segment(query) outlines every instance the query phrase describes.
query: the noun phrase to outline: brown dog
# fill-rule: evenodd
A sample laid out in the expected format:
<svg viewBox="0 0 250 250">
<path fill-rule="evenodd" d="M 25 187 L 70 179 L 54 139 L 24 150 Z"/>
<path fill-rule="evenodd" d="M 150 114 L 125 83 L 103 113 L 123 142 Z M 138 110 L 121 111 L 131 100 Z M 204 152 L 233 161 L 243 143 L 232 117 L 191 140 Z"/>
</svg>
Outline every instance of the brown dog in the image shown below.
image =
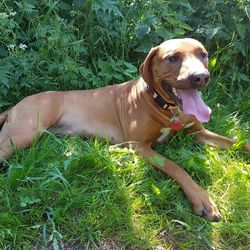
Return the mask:
<svg viewBox="0 0 250 250">
<path fill-rule="evenodd" d="M 132 142 L 138 153 L 150 162 L 158 169 L 176 180 L 180 185 L 193 207 L 195 212 L 204 216 L 211 220 L 219 221 L 221 217 L 215 204 L 205 191 L 195 183 L 183 169 L 173 162 L 157 154 L 151 147 L 156 143 L 166 141 L 174 132 L 182 127 L 187 134 L 195 132 L 194 139 L 199 142 L 226 148 L 231 146 L 235 141 L 218 135 L 203 128 L 202 123 L 209 121 L 210 109 L 205 105 L 197 90 L 207 85 L 210 76 L 207 69 L 208 63 L 207 53 L 202 44 L 193 39 L 173 39 L 165 42 L 151 50 L 140 68 L 141 76 L 138 80 L 133 80 L 125 83 L 92 90 L 60 92 L 46 92 L 30 96 L 24 99 L 15 106 L 0 115 L 0 125 L 3 124 L 0 136 L 0 163 L 14 152 L 10 142 L 21 148 L 29 146 L 34 140 L 38 131 L 50 129 L 55 132 L 67 135 L 76 134 L 85 137 L 91 136 L 108 137 L 112 143 Z M 250 152 L 250 144 L 246 144 L 244 149 Z"/>
</svg>

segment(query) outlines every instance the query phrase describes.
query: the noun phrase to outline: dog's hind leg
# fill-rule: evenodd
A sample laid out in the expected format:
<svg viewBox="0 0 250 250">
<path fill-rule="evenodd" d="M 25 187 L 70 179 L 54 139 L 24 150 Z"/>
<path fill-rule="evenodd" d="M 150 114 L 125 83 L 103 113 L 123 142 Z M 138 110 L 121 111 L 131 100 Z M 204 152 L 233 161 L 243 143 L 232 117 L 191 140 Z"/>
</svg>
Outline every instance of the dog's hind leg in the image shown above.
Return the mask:
<svg viewBox="0 0 250 250">
<path fill-rule="evenodd" d="M 17 124 L 10 126 L 9 122 L 7 121 L 6 121 L 3 126 L 0 135 L 0 163 L 2 162 L 10 156 L 12 155 L 13 151 L 13 147 L 23 148 L 27 147 L 34 141 L 37 131 L 28 126 L 23 126 L 19 124 L 15 123 Z"/>
<path fill-rule="evenodd" d="M 7 138 L 5 138 L 0 144 L 0 164 L 6 159 L 10 156 L 12 155 L 13 151 L 12 147 L 8 144 L 11 144 L 9 143 L 9 139 Z"/>
<path fill-rule="evenodd" d="M 25 148 L 31 145 L 33 141 L 35 141 L 37 137 L 37 135 L 41 135 L 42 134 L 38 132 L 42 129 L 42 127 L 36 128 L 34 128 L 30 126 L 22 126 L 22 124 L 17 124 L 10 126 L 7 121 L 3 126 L 2 130 L 0 134 L 0 164 L 10 156 L 12 155 L 13 151 L 13 147 L 21 148 Z"/>
<path fill-rule="evenodd" d="M 25 148 L 29 146 L 38 138 L 37 135 L 41 136 L 41 131 L 47 129 L 51 126 L 57 121 L 61 114 L 60 109 L 61 99 L 57 96 L 59 95 L 52 92 L 47 94 L 47 92 L 27 97 L 20 102 L 7 113 L 7 115 L 1 115 L 2 119 L 2 123 L 5 122 L 0 133 L 0 163 L 9 157 L 13 152 L 13 146 L 19 148 Z"/>
<path fill-rule="evenodd" d="M 48 128 L 48 124 L 44 121 L 47 116 L 43 115 L 43 119 L 39 119 L 40 117 L 34 112 L 27 113 L 25 112 L 16 112 L 14 108 L 9 114 L 8 118 L 5 122 L 0 133 L 0 163 L 7 159 L 8 157 L 12 155 L 13 151 L 13 147 L 20 148 L 25 148 L 29 146 L 36 140 L 38 135 L 41 136 L 40 131 Z"/>
<path fill-rule="evenodd" d="M 1 129 L 1 125 L 4 124 L 5 120 L 6 121 L 8 114 L 8 112 L 11 110 L 6 110 L 6 111 L 0 114 L 0 127 Z"/>
<path fill-rule="evenodd" d="M 7 134 L 8 128 L 9 126 L 7 122 L 5 122 L 0 133 L 0 163 L 4 160 L 10 155 L 12 154 L 12 152 L 11 148 L 10 148 L 6 146 L 7 138 Z"/>
</svg>

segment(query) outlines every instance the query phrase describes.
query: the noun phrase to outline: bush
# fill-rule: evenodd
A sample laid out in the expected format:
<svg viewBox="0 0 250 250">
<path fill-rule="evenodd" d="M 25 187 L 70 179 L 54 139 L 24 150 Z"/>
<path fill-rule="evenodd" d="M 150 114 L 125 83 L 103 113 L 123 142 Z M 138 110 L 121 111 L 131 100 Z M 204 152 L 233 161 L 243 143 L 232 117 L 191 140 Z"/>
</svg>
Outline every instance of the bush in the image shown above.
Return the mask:
<svg viewBox="0 0 250 250">
<path fill-rule="evenodd" d="M 43 0 L 29 0 L 15 1 L 5 0 L 0 3 L 0 37 L 0 108 L 4 109 L 26 96 L 40 91 L 53 90 L 83 89 L 103 86 L 124 81 L 132 78 L 136 78 L 138 74 L 136 70 L 150 48 L 167 39 L 178 37 L 190 36 L 198 39 L 205 43 L 211 54 L 210 69 L 214 75 L 215 82 L 225 93 L 230 92 L 231 94 L 240 89 L 249 89 L 250 75 L 249 41 L 247 35 L 250 31 L 250 10 L 247 0 L 240 0 L 226 1 L 218 0 L 208 1 L 205 6 L 202 0 L 193 1 L 183 0 L 178 3 L 159 0 L 138 1 L 90 0 L 59 1 Z M 240 109 L 246 110 L 249 108 L 249 101 L 244 94 Z M 223 99 L 223 94 L 217 97 Z"/>
</svg>

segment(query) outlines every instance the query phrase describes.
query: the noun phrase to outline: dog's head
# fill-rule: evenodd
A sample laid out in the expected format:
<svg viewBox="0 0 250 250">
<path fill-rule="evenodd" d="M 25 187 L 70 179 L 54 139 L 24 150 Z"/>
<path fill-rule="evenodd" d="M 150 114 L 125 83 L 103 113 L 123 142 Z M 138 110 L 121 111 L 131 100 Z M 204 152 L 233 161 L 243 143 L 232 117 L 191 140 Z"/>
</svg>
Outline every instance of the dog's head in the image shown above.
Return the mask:
<svg viewBox="0 0 250 250">
<path fill-rule="evenodd" d="M 176 102 L 186 114 L 192 114 L 196 116 L 196 118 L 202 122 L 208 121 L 210 116 L 211 110 L 204 103 L 198 91 L 209 83 L 210 75 L 208 69 L 208 53 L 202 44 L 194 39 L 187 38 L 183 39 L 174 39 L 166 41 L 151 50 L 140 68 L 141 75 L 145 82 L 153 87 L 164 99 L 169 100 L 169 97 Z"/>
</svg>

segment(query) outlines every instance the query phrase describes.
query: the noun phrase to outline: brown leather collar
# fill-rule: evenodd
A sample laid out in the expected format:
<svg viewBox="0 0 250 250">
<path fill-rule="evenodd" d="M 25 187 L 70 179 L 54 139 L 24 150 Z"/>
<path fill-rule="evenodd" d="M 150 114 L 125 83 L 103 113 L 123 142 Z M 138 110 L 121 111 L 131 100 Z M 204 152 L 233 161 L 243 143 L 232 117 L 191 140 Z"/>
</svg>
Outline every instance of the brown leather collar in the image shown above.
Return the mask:
<svg viewBox="0 0 250 250">
<path fill-rule="evenodd" d="M 163 109 L 166 110 L 170 107 L 173 106 L 171 107 L 176 107 L 176 103 L 172 103 L 167 101 L 161 96 L 160 95 L 153 87 L 147 84 L 146 86 L 146 90 L 158 105 L 159 106 Z"/>
</svg>

